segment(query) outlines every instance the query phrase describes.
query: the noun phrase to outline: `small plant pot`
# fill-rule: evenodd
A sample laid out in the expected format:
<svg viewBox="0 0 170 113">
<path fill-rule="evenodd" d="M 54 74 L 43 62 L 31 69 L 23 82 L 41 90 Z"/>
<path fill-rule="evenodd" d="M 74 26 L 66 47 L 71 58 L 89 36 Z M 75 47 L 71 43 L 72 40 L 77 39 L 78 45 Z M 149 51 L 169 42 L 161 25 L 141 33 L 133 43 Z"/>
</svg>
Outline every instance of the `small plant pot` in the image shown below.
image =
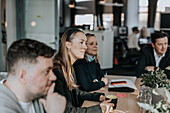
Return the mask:
<svg viewBox="0 0 170 113">
<path fill-rule="evenodd" d="M 152 93 L 152 104 L 156 104 L 157 103 L 161 100 L 164 100 L 165 98 L 165 88 L 157 88 L 155 91 L 159 94 L 157 95 Z"/>
</svg>

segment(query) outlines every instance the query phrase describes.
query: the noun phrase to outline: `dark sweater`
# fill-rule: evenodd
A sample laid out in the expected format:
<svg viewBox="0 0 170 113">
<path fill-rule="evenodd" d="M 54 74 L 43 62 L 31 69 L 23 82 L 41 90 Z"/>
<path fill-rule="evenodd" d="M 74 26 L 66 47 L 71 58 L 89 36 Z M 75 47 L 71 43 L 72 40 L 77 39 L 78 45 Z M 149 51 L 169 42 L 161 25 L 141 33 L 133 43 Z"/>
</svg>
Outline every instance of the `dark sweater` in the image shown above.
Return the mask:
<svg viewBox="0 0 170 113">
<path fill-rule="evenodd" d="M 80 89 L 84 90 L 85 91 L 92 91 L 100 89 L 100 88 L 105 86 L 104 82 L 102 81 L 101 80 L 101 79 L 104 75 L 103 71 L 101 70 L 100 65 L 99 63 L 95 63 L 94 61 L 90 62 L 86 61 L 86 59 L 79 59 L 81 60 L 77 60 L 74 64 L 74 69 L 76 74 L 77 80 L 78 85 L 80 85 Z M 100 80 L 97 82 L 93 82 L 94 79 Z"/>
<path fill-rule="evenodd" d="M 83 91 L 82 91 L 78 89 L 74 89 L 71 91 L 70 92 L 67 86 L 67 84 L 62 71 L 61 68 L 57 68 L 59 69 L 53 69 L 54 74 L 57 76 L 57 80 L 55 81 L 56 85 L 55 87 L 55 91 L 62 95 L 66 97 L 67 102 L 66 106 L 65 113 L 91 113 L 95 112 L 98 113 L 102 113 L 102 111 L 100 105 L 98 105 L 90 107 L 80 107 L 82 104 L 84 100 L 88 100 L 99 101 L 100 95 L 105 95 L 102 93 L 90 93 Z"/>
<path fill-rule="evenodd" d="M 145 69 L 146 66 L 156 66 L 155 58 L 154 55 L 153 48 L 151 47 L 146 47 L 142 49 L 141 48 L 140 56 L 138 60 L 137 68 L 136 69 L 137 77 L 139 77 L 142 75 L 140 74 L 147 73 L 147 71 Z M 170 66 L 170 48 L 168 48 L 166 54 L 165 52 L 165 56 L 161 59 L 159 66 L 160 69 L 164 70 L 169 80 L 170 78 L 170 71 L 166 69 L 164 69 L 168 66 Z"/>
</svg>

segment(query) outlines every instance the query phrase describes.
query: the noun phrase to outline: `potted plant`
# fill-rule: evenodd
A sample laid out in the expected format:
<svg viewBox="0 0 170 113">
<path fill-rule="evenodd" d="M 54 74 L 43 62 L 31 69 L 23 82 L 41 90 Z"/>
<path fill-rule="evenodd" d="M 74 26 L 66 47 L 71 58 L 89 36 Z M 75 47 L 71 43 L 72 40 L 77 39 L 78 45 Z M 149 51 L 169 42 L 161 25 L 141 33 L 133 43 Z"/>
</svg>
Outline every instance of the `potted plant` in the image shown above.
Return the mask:
<svg viewBox="0 0 170 113">
<path fill-rule="evenodd" d="M 157 71 L 153 71 L 146 73 L 142 74 L 141 78 L 142 78 L 141 82 L 144 82 L 140 85 L 142 86 L 146 86 L 149 87 L 152 93 L 152 105 L 148 104 L 149 103 L 144 103 L 138 102 L 138 105 L 141 107 L 147 109 L 145 110 L 150 110 L 151 112 L 158 113 L 166 113 L 165 111 L 169 111 L 167 113 L 169 113 L 170 111 L 170 107 L 169 105 L 170 101 L 170 97 L 169 90 L 170 92 L 170 87 L 166 74 L 165 75 L 164 70 L 155 70 Z M 140 98 L 141 94 L 139 97 Z M 169 98 L 169 102 L 168 100 Z M 166 97 L 168 98 L 165 98 Z"/>
<path fill-rule="evenodd" d="M 149 105 L 151 104 L 137 102 L 137 105 L 138 103 L 139 107 L 144 108 L 147 112 L 148 113 L 170 113 L 170 88 L 166 89 L 165 88 L 165 92 L 167 99 L 166 100 L 162 100 L 155 104 Z"/>
<path fill-rule="evenodd" d="M 152 91 L 153 95 L 154 94 L 153 96 L 157 95 L 161 95 L 163 98 L 165 95 L 165 88 L 170 85 L 169 84 L 167 77 L 167 76 L 164 72 L 164 70 L 158 70 L 154 71 L 151 71 L 147 73 L 142 74 L 141 78 L 143 79 L 140 81 L 144 83 L 140 86 L 144 86 L 143 85 L 150 87 Z M 154 99 L 153 100 L 154 102 Z"/>
<path fill-rule="evenodd" d="M 167 84 L 169 84 L 167 77 L 167 76 L 164 72 L 164 70 L 158 70 L 154 71 L 151 71 L 147 73 L 142 74 L 141 76 L 142 80 L 140 81 L 144 83 L 140 86 L 144 85 L 149 87 L 153 89 L 159 88 L 163 88 L 166 87 Z"/>
</svg>

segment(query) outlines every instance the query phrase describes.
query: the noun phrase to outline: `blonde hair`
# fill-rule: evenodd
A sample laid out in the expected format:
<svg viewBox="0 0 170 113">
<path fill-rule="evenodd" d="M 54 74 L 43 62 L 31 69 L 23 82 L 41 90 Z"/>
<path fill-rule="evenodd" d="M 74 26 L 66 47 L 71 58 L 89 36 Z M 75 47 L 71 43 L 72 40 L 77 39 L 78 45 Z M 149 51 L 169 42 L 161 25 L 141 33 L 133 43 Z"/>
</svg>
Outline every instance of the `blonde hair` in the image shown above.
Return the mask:
<svg viewBox="0 0 170 113">
<path fill-rule="evenodd" d="M 87 42 L 90 38 L 91 37 L 94 36 L 96 38 L 96 36 L 94 34 L 90 34 L 90 33 L 85 34 L 87 38 Z M 98 54 L 96 54 L 95 62 L 98 63 Z M 86 61 L 88 61 L 87 56 L 86 56 L 86 53 L 84 57 L 86 59 Z M 86 52 L 87 54 L 89 53 Z M 88 46 L 87 49 L 88 49 Z M 87 50 L 86 50 L 87 51 Z"/>
<path fill-rule="evenodd" d="M 76 28 L 71 28 L 66 31 L 65 32 L 62 36 L 61 38 L 60 47 L 58 54 L 56 55 L 54 59 L 54 63 L 56 63 L 60 65 L 62 69 L 64 76 L 66 80 L 67 85 L 69 88 L 69 90 L 73 90 L 71 89 L 79 87 L 75 84 L 75 81 L 73 77 L 73 71 L 74 73 L 73 67 L 71 63 L 71 59 L 69 53 L 69 51 L 66 46 L 66 40 L 70 42 L 75 38 L 75 34 L 78 32 L 80 32 L 85 33 L 81 31 L 77 29 L 78 30 L 74 30 Z M 73 31 L 73 33 L 69 35 L 69 32 L 72 32 Z"/>
</svg>

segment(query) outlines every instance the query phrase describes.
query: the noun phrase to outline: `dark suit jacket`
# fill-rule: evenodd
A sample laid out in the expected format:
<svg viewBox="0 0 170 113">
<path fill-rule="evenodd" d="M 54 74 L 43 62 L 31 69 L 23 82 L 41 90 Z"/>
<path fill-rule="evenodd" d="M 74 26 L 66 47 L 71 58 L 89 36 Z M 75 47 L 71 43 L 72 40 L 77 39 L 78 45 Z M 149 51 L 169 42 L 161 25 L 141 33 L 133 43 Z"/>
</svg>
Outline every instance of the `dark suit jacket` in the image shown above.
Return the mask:
<svg viewBox="0 0 170 113">
<path fill-rule="evenodd" d="M 92 91 L 100 89 L 100 88 L 105 86 L 104 82 L 102 81 L 101 80 L 101 79 L 104 75 L 103 71 L 101 70 L 100 65 L 99 63 L 95 63 L 94 61 L 90 62 L 86 61 L 86 59 L 81 59 L 77 60 L 74 64 L 74 69 L 76 74 L 77 80 L 77 84 L 80 85 L 80 89 L 84 90 L 85 91 Z M 100 81 L 96 82 L 93 82 L 94 79 L 98 79 Z"/>
<path fill-rule="evenodd" d="M 102 113 L 102 111 L 100 105 L 98 105 L 90 107 L 84 107 L 82 108 L 81 106 L 84 100 L 88 100 L 99 101 L 100 95 L 104 95 L 104 93 L 91 93 L 79 90 L 80 89 L 74 89 L 71 91 L 69 91 L 68 87 L 61 68 L 55 68 L 57 69 L 53 69 L 54 74 L 57 76 L 57 80 L 54 82 L 56 83 L 55 90 L 53 91 L 57 92 L 62 95 L 66 97 L 67 102 L 66 106 L 65 113 L 91 113 L 95 112 L 98 113 Z"/>
<path fill-rule="evenodd" d="M 155 61 L 153 49 L 152 47 L 146 47 L 142 49 L 141 50 L 140 55 L 139 57 L 137 66 L 136 71 L 137 77 L 140 77 L 140 75 L 147 72 L 145 69 L 146 66 L 156 66 L 156 62 Z M 170 79 L 170 71 L 165 69 L 167 66 L 170 66 L 170 48 L 168 48 L 166 54 L 165 52 L 165 56 L 161 59 L 159 66 L 160 69 L 164 70 L 167 75 L 168 79 Z"/>
</svg>

